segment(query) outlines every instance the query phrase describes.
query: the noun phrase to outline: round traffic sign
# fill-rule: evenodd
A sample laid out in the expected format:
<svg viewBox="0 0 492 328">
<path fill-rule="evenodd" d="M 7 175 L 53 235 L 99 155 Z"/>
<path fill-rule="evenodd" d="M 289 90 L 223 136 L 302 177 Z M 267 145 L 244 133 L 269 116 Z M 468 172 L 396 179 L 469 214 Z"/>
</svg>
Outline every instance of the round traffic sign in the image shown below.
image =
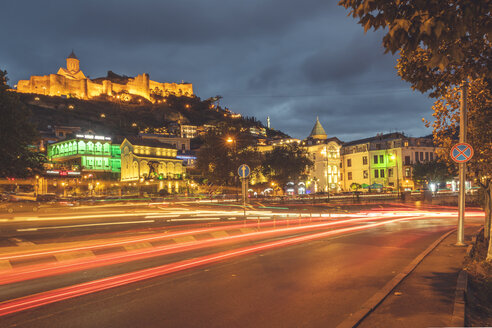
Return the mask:
<svg viewBox="0 0 492 328">
<path fill-rule="evenodd" d="M 249 176 L 250 172 L 250 169 L 248 165 L 244 164 L 241 164 L 238 169 L 238 173 L 241 178 L 245 178 Z"/>
<path fill-rule="evenodd" d="M 452 147 L 450 154 L 452 159 L 456 162 L 459 163 L 464 163 L 470 160 L 472 157 L 474 153 L 472 146 L 466 143 L 458 143 Z"/>
</svg>

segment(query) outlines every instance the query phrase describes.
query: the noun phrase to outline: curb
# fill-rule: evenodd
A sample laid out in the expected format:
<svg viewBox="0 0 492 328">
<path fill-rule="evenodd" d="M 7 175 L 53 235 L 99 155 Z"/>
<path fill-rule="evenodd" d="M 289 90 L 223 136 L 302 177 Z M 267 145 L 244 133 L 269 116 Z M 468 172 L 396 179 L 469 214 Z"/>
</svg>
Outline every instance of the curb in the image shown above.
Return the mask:
<svg viewBox="0 0 492 328">
<path fill-rule="evenodd" d="M 468 278 L 467 271 L 461 270 L 458 277 L 454 303 L 453 313 L 451 321 L 451 327 L 465 327 L 465 318 L 466 302 L 467 284 Z"/>
<path fill-rule="evenodd" d="M 440 244 L 443 240 L 457 230 L 453 229 L 444 234 L 419 255 L 399 273 L 363 304 L 360 309 L 350 317 L 341 322 L 336 328 L 350 328 L 357 327 L 362 321 L 365 318 L 390 294 L 392 290 L 412 272 L 424 258 Z"/>
</svg>

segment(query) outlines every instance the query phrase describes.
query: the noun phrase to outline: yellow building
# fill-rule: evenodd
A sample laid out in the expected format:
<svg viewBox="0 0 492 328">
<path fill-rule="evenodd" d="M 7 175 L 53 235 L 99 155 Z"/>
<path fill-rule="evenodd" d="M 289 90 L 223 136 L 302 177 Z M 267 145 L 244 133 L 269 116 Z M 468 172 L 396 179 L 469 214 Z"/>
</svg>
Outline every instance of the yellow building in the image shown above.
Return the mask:
<svg viewBox="0 0 492 328">
<path fill-rule="evenodd" d="M 121 182 L 131 181 L 166 180 L 174 188 L 171 180 L 182 180 L 185 174 L 185 169 L 182 164 L 182 160 L 176 158 L 177 154 L 177 150 L 171 145 L 162 143 L 156 140 L 150 139 L 143 139 L 136 137 L 126 137 L 120 146 L 121 152 Z"/>
<path fill-rule="evenodd" d="M 131 96 L 140 96 L 154 102 L 154 95 L 165 96 L 172 94 L 180 96 L 193 96 L 193 89 L 191 83 L 163 83 L 150 80 L 147 73 L 140 74 L 135 77 L 128 77 L 122 76 L 109 72 L 107 77 L 92 79 L 88 79 L 80 69 L 80 62 L 73 51 L 66 60 L 66 68 L 60 67 L 56 74 L 52 74 L 43 76 L 31 76 L 29 80 L 20 80 L 17 85 L 17 92 L 39 94 L 53 96 L 61 96 L 74 97 L 84 99 L 89 99 L 103 95 L 111 97 L 118 97 L 121 95 L 126 100 L 130 100 Z"/>
<path fill-rule="evenodd" d="M 342 157 L 342 189 L 349 192 L 353 183 L 361 184 L 362 190 L 390 188 L 394 190 L 410 190 L 415 188 L 415 184 L 412 179 L 412 165 L 418 162 L 423 162 L 432 161 L 436 158 L 435 149 L 431 138 L 415 138 L 407 137 L 401 133 L 391 133 L 389 134 L 381 134 L 374 137 L 344 143 L 341 151 Z"/>
<path fill-rule="evenodd" d="M 302 146 L 306 149 L 309 158 L 314 162 L 314 166 L 308 171 L 308 179 L 306 183 L 306 188 L 312 192 L 336 192 L 340 190 L 340 153 L 341 143 L 336 137 L 328 138 L 326 133 L 318 118 L 308 138 L 302 142 Z"/>
</svg>

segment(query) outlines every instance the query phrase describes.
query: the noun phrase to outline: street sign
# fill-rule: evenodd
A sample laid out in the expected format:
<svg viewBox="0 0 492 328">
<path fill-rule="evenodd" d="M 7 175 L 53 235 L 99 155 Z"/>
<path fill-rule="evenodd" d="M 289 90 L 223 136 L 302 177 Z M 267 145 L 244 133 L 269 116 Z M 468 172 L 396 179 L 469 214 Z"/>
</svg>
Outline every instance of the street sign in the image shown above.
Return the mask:
<svg viewBox="0 0 492 328">
<path fill-rule="evenodd" d="M 458 143 L 452 147 L 450 154 L 452 159 L 456 162 L 459 163 L 464 163 L 469 161 L 473 156 L 474 152 L 472 146 L 466 143 Z"/>
<path fill-rule="evenodd" d="M 238 169 L 238 173 L 241 178 L 247 178 L 250 174 L 250 169 L 248 165 L 244 164 L 241 164 Z"/>
</svg>

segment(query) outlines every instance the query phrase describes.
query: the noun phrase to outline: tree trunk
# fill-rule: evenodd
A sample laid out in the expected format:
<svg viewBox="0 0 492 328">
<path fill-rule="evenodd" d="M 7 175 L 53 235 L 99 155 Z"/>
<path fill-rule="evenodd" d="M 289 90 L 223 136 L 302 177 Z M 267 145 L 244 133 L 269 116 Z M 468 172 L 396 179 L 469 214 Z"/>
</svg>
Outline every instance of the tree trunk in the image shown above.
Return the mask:
<svg viewBox="0 0 492 328">
<path fill-rule="evenodd" d="M 487 261 L 492 261 L 492 238 L 490 238 L 492 230 L 491 218 L 492 214 L 492 182 L 489 181 L 489 182 L 486 187 L 485 192 L 485 217 L 484 236 L 487 235 L 488 241 L 489 242 L 487 256 Z"/>
<path fill-rule="evenodd" d="M 491 207 L 492 203 L 491 194 L 491 183 L 490 183 L 483 187 L 484 191 L 484 209 L 485 213 L 484 228 L 484 237 L 486 240 L 490 238 L 491 220 Z"/>
</svg>

